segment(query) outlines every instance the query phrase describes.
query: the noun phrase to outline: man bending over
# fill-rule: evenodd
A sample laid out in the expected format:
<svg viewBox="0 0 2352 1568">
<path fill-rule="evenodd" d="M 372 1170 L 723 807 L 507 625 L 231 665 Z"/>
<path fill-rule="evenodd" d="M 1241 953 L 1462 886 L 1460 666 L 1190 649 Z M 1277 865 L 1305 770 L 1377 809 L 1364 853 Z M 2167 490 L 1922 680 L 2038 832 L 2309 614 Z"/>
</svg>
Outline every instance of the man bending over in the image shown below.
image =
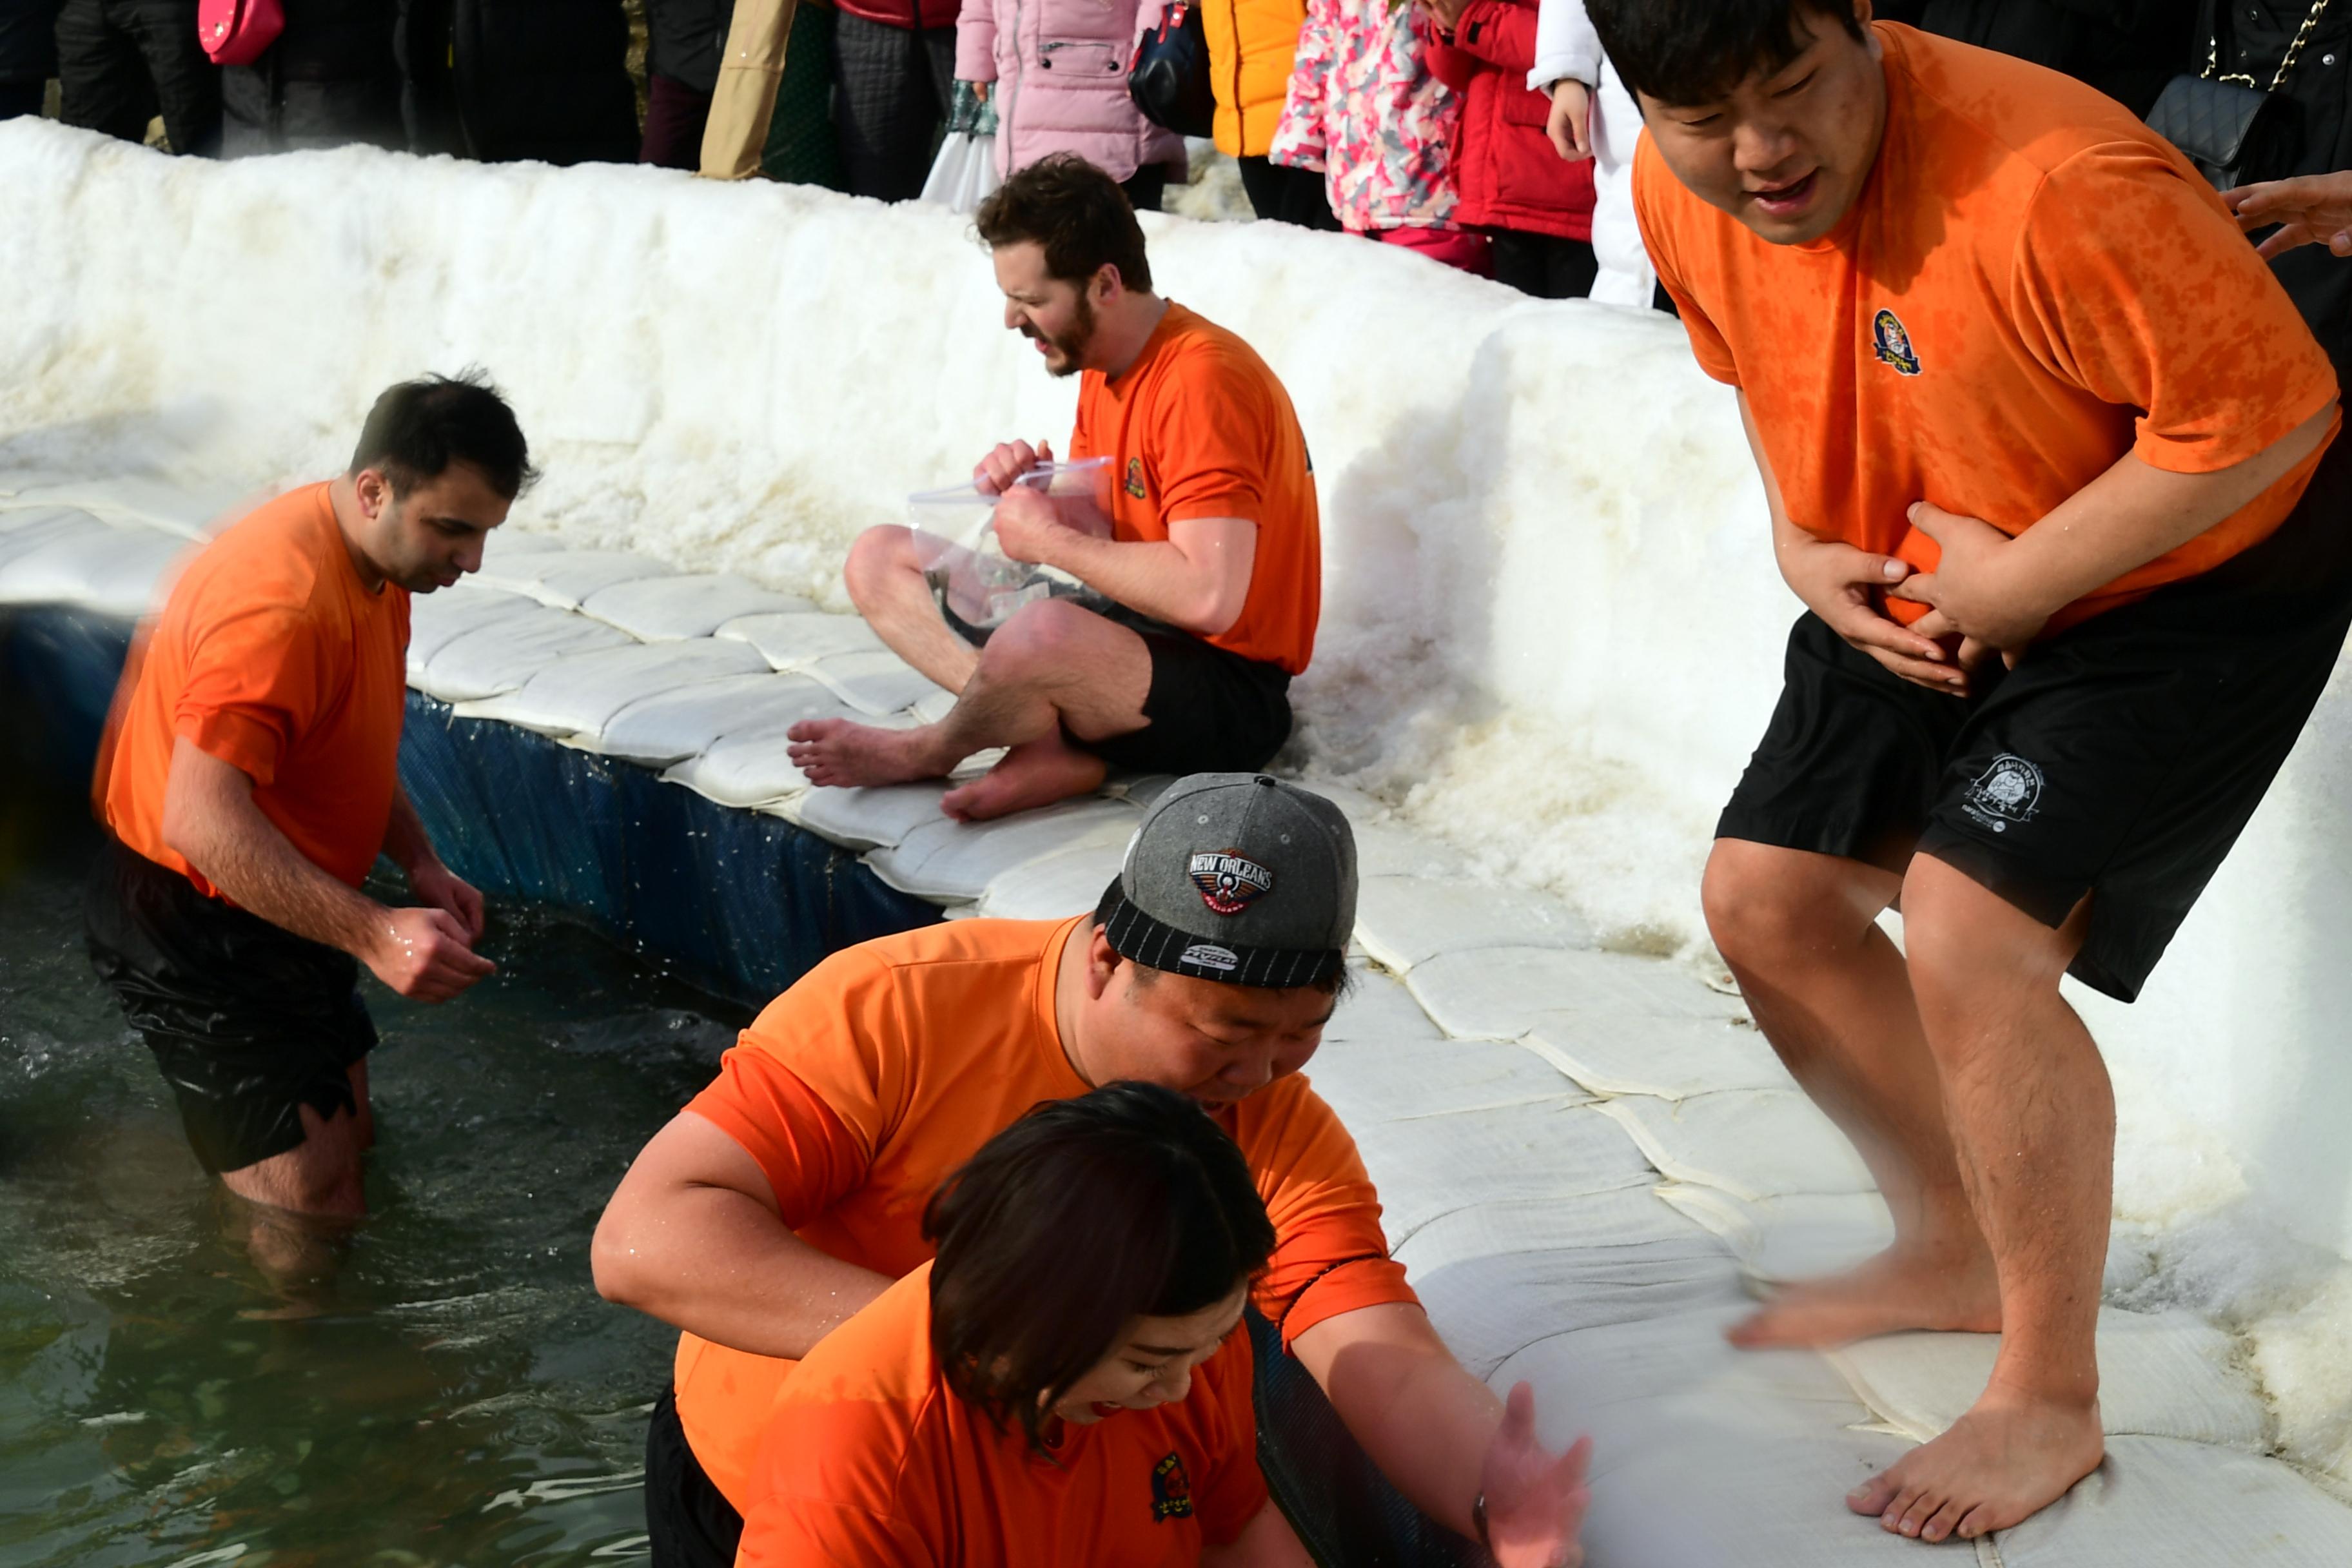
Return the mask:
<svg viewBox="0 0 2352 1568">
<path fill-rule="evenodd" d="M 1112 458 L 1112 538 L 1064 527 L 1046 499 L 1012 482 L 1052 453 L 1019 440 L 997 447 L 974 471 L 981 489 L 998 494 L 997 537 L 1008 556 L 1060 569 L 1115 603 L 1102 615 L 1059 599 L 1027 605 L 987 635 L 950 628 L 902 526 L 870 529 L 854 545 L 844 574 L 850 595 L 883 641 L 960 700 L 940 722 L 906 731 L 819 720 L 793 727 L 791 758 L 819 785 L 877 784 L 946 774 L 973 752 L 1003 745 L 1012 751 L 982 778 L 947 793 L 942 808 L 961 819 L 985 819 L 1097 789 L 1110 766 L 1139 772 L 1251 771 L 1269 761 L 1290 732 L 1287 683 L 1308 666 L 1319 612 L 1320 561 L 1317 500 L 1304 437 L 1283 386 L 1255 352 L 1233 334 L 1153 292 L 1142 233 L 1118 184 L 1085 161 L 1063 153 L 1022 169 L 983 204 L 976 219 L 1006 300 L 1005 325 L 1033 340 L 1053 375 L 1082 375 L 1072 456 Z"/>
<path fill-rule="evenodd" d="M 219 535 L 191 561 L 124 674 L 94 785 L 100 815 L 113 837 L 94 869 L 87 903 L 87 942 L 95 965 L 159 1061 L 199 1162 L 239 1196 L 278 1209 L 352 1218 L 364 1214 L 360 1156 L 373 1139 L 365 1058 L 377 1037 L 355 986 L 360 963 L 405 997 L 446 1001 L 494 970 L 471 949 L 483 929 L 480 894 L 443 867 L 397 781 L 411 595 L 447 586 L 479 566 L 484 540 L 532 476 L 521 431 L 496 392 L 478 381 L 433 378 L 393 386 L 375 402 L 346 474 L 281 495 Z M 421 908 L 386 908 L 358 889 L 381 852 L 401 867 Z"/>
<path fill-rule="evenodd" d="M 2285 295 L 2194 169 L 2112 100 L 2053 72 L 1870 19 L 1868 0 L 1590 0 L 1594 23 L 1646 119 L 1633 181 L 1643 232 L 1705 370 L 1739 390 L 1785 580 L 1806 607 L 1788 643 L 1781 702 L 1721 819 L 1703 891 L 1711 933 L 1781 1058 L 1868 1161 L 1896 1221 L 1894 1247 L 1852 1274 L 1786 1292 L 1734 1332 L 1747 1345 L 1822 1345 L 1905 1329 L 2001 1331 L 1990 1386 L 1957 1425 L 1852 1494 L 1850 1507 L 1933 1542 L 2010 1527 L 2062 1495 L 2103 1457 L 2094 1337 L 2111 1206 L 2114 1098 L 2096 1047 L 2058 989 L 2062 974 L 2131 1001 L 2288 754 L 2330 671 L 2352 616 L 2352 536 L 2334 374 Z M 1874 923 L 1899 900 L 1902 952 Z"/>
<path fill-rule="evenodd" d="M 1241 1146 L 1277 1233 L 1272 1260 L 1253 1283 L 1254 1300 L 1369 1456 L 1403 1493 L 1444 1526 L 1487 1540 L 1503 1568 L 1564 1568 L 1578 1562 L 1587 1445 L 1552 1456 L 1537 1440 L 1529 1393 L 1501 1401 L 1447 1352 L 1385 1245 L 1376 1195 L 1348 1131 L 1301 1076 L 1342 991 L 1358 884 L 1348 820 L 1330 802 L 1264 775 L 1207 774 L 1180 780 L 1149 811 L 1095 914 L 1057 921 L 957 920 L 836 952 L 769 1005 L 722 1060 L 719 1077 L 646 1146 L 614 1194 L 593 1237 L 593 1266 L 599 1291 L 682 1329 L 671 1389 L 657 1403 L 648 1432 L 646 1497 L 655 1568 L 723 1568 L 736 1560 L 759 1447 L 795 1362 L 932 1255 L 919 1221 L 940 1181 L 1030 1108 L 1123 1079 L 1153 1083 L 1197 1100 Z"/>
</svg>

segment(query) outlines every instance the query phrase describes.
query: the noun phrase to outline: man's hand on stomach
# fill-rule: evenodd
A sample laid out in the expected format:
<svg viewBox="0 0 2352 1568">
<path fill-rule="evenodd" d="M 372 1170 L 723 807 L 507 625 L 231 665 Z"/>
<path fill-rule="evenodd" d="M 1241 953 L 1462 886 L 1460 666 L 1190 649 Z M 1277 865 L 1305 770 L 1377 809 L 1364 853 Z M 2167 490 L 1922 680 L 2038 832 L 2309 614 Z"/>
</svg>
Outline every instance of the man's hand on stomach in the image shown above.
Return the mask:
<svg viewBox="0 0 2352 1568">
<path fill-rule="evenodd" d="M 1930 637 L 1899 624 L 1880 610 L 1874 597 L 1878 591 L 1894 592 L 1912 572 L 1909 564 L 1895 557 L 1864 552 L 1845 543 L 1822 540 L 1795 528 L 1777 530 L 1776 551 L 1784 580 L 1803 604 L 1838 636 L 1903 679 L 1948 695 L 1967 696 L 1968 674 L 1948 660 L 1945 648 Z"/>
</svg>

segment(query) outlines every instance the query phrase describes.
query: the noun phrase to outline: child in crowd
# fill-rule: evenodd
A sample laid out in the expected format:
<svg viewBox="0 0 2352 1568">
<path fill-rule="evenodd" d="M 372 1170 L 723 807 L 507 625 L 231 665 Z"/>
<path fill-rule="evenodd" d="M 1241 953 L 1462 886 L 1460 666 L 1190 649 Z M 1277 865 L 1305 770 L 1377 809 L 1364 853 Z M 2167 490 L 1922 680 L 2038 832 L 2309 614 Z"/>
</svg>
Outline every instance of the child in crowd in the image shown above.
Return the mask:
<svg viewBox="0 0 2352 1568">
<path fill-rule="evenodd" d="M 1487 237 L 1460 223 L 1451 147 L 1463 100 L 1433 73 L 1427 56 L 1437 25 L 1421 5 L 1381 0 L 1309 0 L 1281 119 L 1269 154 L 1276 164 L 1323 171 L 1332 211 L 1349 232 L 1406 247 L 1483 277 L 1492 272 Z"/>
<path fill-rule="evenodd" d="M 1543 299 L 1581 298 L 1590 292 L 1597 270 L 1591 238 L 1594 191 L 1591 160 L 1563 161 L 1545 132 L 1550 100 L 1527 83 L 1537 57 L 1538 0 L 1422 0 L 1437 27 L 1427 54 L 1433 75 L 1463 98 L 1453 146 L 1453 169 L 1460 195 L 1456 221 L 1489 234 L 1495 278 L 1524 292 Z"/>
<path fill-rule="evenodd" d="M 1218 1564 L 1220 1568 L 1308 1568 L 1310 1560 L 1269 1496 L 1256 1460 L 1251 1342 L 1240 1326 L 1250 1281 L 1272 1255 L 1276 1235 L 1242 1152 L 1193 1100 L 1165 1088 L 1129 1081 L 1036 1108 L 987 1142 L 929 1201 L 922 1230 L 938 1253 L 820 1342 L 785 1383 L 756 1465 L 738 1568 L 816 1563 L 1003 1565 L 1043 1563 Z"/>
<path fill-rule="evenodd" d="M 996 111 L 995 157 L 1000 179 L 1059 151 L 1076 153 L 1119 183 L 1135 210 L 1158 210 L 1169 178 L 1182 182 L 1187 160 L 1181 137 L 1145 120 L 1129 95 L 1127 72 L 1138 23 L 1139 0 L 962 0 L 958 24 L 955 79 Z"/>
<path fill-rule="evenodd" d="M 1529 89 L 1550 95 L 1552 106 L 1546 129 L 1561 159 L 1589 163 L 1594 193 L 1590 235 L 1597 269 L 1588 297 L 1601 302 L 1672 310 L 1646 252 L 1632 205 L 1631 162 L 1643 125 L 1639 108 L 1604 55 L 1582 0 L 1539 0 L 1533 62 L 1527 76 Z"/>
</svg>

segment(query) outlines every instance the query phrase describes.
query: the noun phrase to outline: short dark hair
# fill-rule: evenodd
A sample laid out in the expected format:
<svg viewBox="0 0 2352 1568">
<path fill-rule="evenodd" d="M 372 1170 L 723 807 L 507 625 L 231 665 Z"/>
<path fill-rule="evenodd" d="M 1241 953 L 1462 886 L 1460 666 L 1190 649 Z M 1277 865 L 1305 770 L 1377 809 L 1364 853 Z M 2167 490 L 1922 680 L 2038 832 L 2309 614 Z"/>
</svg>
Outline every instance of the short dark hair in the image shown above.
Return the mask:
<svg viewBox="0 0 2352 1568">
<path fill-rule="evenodd" d="M 1003 1427 L 1016 1420 L 1039 1453 L 1047 1407 L 1115 1349 L 1128 1321 L 1139 1316 L 1181 1317 L 1213 1307 L 1264 1268 L 1276 1242 L 1272 1226 L 1241 1151 L 1198 1104 L 1172 1089 L 1121 1081 L 1072 1100 L 1042 1103 L 992 1139 L 941 1185 L 926 1208 L 922 1235 L 938 1248 L 929 1284 L 932 1351 L 951 1389 Z"/>
<path fill-rule="evenodd" d="M 1629 89 L 1664 103 L 1685 105 L 1716 100 L 1755 71 L 1777 71 L 1803 50 L 1795 18 L 1800 10 L 1836 19 L 1857 40 L 1865 35 L 1850 0 L 1587 0 L 1588 15 L 1603 50 Z"/>
<path fill-rule="evenodd" d="M 476 468 L 492 490 L 510 501 L 539 477 L 529 460 L 528 445 L 512 411 L 481 369 L 470 367 L 454 377 L 431 375 L 394 384 L 378 396 L 364 424 L 349 471 L 352 475 L 371 467 L 385 474 L 396 496 L 440 476 L 455 461 Z"/>
<path fill-rule="evenodd" d="M 1147 292 L 1153 288 L 1143 234 L 1124 192 L 1107 173 L 1073 153 L 1057 152 L 1017 171 L 981 204 L 974 221 L 979 236 L 992 250 L 1027 240 L 1042 247 L 1048 277 L 1083 286 L 1106 264 L 1115 266 L 1126 289 Z"/>
</svg>

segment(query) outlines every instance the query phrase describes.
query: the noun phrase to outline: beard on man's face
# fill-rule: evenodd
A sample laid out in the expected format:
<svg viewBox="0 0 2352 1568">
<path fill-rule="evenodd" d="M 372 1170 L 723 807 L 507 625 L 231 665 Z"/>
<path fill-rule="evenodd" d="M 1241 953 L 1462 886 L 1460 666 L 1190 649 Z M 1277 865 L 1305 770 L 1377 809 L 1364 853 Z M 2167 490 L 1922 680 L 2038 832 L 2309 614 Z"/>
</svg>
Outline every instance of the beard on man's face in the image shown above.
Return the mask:
<svg viewBox="0 0 2352 1568">
<path fill-rule="evenodd" d="M 1024 336 L 1047 345 L 1046 368 L 1055 377 L 1066 377 L 1078 373 L 1083 367 L 1083 358 L 1094 334 L 1097 321 L 1089 299 L 1081 291 L 1076 299 L 1073 322 L 1066 332 L 1056 335 L 1047 334 L 1024 322 L 1020 330 Z"/>
</svg>

